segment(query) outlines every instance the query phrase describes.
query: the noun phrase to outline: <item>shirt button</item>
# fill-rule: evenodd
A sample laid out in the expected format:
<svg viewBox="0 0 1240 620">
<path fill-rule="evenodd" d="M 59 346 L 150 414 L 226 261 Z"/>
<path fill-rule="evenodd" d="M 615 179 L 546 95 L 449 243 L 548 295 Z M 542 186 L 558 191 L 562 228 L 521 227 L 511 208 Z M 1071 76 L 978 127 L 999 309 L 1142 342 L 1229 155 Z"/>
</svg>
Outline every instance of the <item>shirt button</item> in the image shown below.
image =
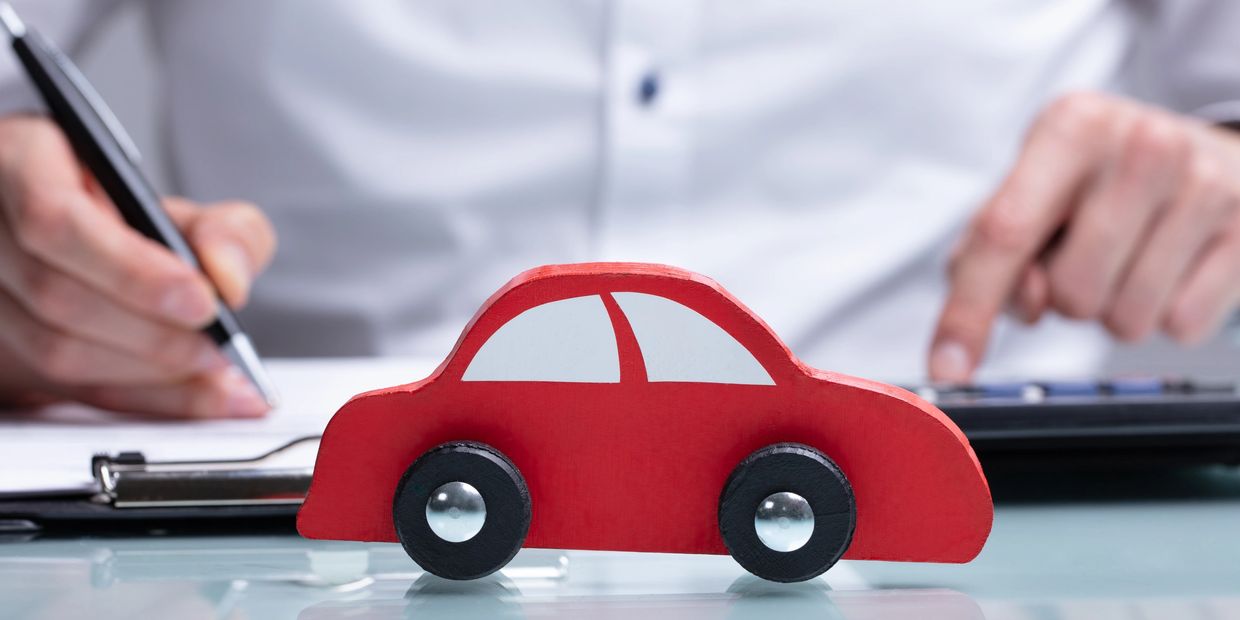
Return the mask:
<svg viewBox="0 0 1240 620">
<path fill-rule="evenodd" d="M 639 82 L 637 90 L 637 101 L 643 106 L 649 107 L 653 104 L 659 95 L 660 87 L 660 79 L 656 71 L 650 70 L 642 76 Z"/>
</svg>

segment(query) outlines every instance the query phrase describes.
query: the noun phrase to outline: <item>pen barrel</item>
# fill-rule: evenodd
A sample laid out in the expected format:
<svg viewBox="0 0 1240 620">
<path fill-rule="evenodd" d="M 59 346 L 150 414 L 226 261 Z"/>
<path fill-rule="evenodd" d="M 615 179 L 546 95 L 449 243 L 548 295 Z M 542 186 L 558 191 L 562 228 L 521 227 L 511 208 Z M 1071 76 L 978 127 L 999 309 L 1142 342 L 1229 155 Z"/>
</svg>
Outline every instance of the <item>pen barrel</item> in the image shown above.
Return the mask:
<svg viewBox="0 0 1240 620">
<path fill-rule="evenodd" d="M 163 208 L 157 192 L 109 128 L 98 108 L 102 103 L 96 95 L 93 100 L 84 79 L 76 77 L 77 71 L 57 49 L 41 37 L 36 31 L 30 30 L 24 36 L 14 39 L 13 48 L 45 102 L 50 113 L 65 135 L 78 158 L 91 172 L 127 224 L 148 238 L 163 245 L 197 270 L 202 270 L 198 258 Z"/>
<path fill-rule="evenodd" d="M 242 329 L 239 321 L 234 313 L 226 306 L 221 302 L 217 308 L 217 318 L 203 330 L 217 345 L 223 345 L 229 342 L 234 334 L 241 333 Z"/>
</svg>

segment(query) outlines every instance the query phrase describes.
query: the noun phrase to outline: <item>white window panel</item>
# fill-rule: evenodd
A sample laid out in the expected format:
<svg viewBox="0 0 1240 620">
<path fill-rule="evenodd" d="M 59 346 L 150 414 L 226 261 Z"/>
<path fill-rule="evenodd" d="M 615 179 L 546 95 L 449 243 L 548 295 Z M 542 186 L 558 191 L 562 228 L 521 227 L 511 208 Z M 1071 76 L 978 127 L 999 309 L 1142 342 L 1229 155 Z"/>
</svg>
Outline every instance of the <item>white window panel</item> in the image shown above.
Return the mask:
<svg viewBox="0 0 1240 620">
<path fill-rule="evenodd" d="M 644 358 L 647 377 L 650 382 L 693 382 L 768 385 L 775 384 L 769 374 L 748 350 L 717 325 L 693 310 L 677 302 L 655 295 L 628 292 L 612 294 L 629 320 Z"/>
<path fill-rule="evenodd" d="M 463 381 L 529 381 L 614 383 L 619 381 L 620 375 L 616 339 L 606 308 L 598 295 L 592 295 L 555 301 L 526 310 L 499 328 L 479 350 L 463 375 Z"/>
</svg>

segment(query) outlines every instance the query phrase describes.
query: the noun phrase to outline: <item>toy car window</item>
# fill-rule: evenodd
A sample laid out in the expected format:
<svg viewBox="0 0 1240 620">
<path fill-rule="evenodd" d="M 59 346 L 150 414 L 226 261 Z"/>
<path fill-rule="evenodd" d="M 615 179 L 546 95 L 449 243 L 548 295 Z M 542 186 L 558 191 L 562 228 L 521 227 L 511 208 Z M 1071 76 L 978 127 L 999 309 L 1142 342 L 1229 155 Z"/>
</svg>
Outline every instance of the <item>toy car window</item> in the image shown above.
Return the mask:
<svg viewBox="0 0 1240 620">
<path fill-rule="evenodd" d="M 605 306 L 598 295 L 559 300 L 528 309 L 501 326 L 477 352 L 462 377 L 464 381 L 533 381 L 618 383 L 620 375 L 616 338 Z"/>
<path fill-rule="evenodd" d="M 648 380 L 652 382 L 695 382 L 770 385 L 774 383 L 770 375 L 748 350 L 719 326 L 688 307 L 666 298 L 650 294 L 626 292 L 612 294 L 627 317 L 636 337 L 643 356 Z"/>
</svg>

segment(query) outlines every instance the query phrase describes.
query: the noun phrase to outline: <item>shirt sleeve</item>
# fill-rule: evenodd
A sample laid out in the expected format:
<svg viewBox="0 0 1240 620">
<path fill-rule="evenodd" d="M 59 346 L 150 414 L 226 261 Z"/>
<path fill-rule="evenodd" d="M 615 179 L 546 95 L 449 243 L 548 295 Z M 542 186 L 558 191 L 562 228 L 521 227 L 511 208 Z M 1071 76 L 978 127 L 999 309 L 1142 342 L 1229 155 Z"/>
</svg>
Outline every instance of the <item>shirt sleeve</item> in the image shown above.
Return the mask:
<svg viewBox="0 0 1240 620">
<path fill-rule="evenodd" d="M 1229 124 L 1240 121 L 1240 2 L 1221 0 L 1133 0 L 1138 29 L 1130 66 L 1130 77 L 1134 95 L 1181 113 L 1197 116 L 1210 121 Z"/>
<path fill-rule="evenodd" d="M 124 0 L 8 0 L 26 26 L 37 30 L 45 37 L 72 56 L 80 50 L 84 42 L 103 18 Z M 42 111 L 44 107 L 42 100 L 29 81 L 7 41 L 3 41 L 5 49 L 0 50 L 0 116 L 19 112 Z"/>
</svg>

